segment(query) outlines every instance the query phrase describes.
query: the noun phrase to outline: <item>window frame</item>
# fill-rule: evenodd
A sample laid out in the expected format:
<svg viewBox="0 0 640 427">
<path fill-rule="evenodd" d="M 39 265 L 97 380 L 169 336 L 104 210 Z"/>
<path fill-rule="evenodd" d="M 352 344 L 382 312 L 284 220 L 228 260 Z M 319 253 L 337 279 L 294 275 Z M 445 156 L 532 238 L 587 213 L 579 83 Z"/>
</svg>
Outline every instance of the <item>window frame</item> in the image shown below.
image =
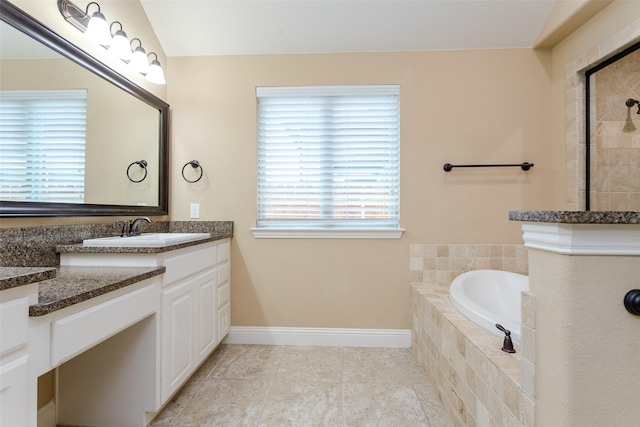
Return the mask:
<svg viewBox="0 0 640 427">
<path fill-rule="evenodd" d="M 257 193 L 256 205 L 258 209 L 256 213 L 256 226 L 250 229 L 255 238 L 400 238 L 404 230 L 400 225 L 400 85 L 351 85 L 349 86 L 317 86 L 295 87 L 260 87 L 256 88 L 257 113 L 257 132 L 259 132 L 260 116 L 259 106 L 260 99 L 271 97 L 319 97 L 392 95 L 397 97 L 397 117 L 398 121 L 397 130 L 397 167 L 395 176 L 397 196 L 397 203 L 395 207 L 397 214 L 397 220 L 387 221 L 376 218 L 373 222 L 379 221 L 383 224 L 377 227 L 369 218 L 361 220 L 366 225 L 356 226 L 358 220 L 354 220 L 354 226 L 344 225 L 337 226 L 333 224 L 325 227 L 317 225 L 323 220 L 305 222 L 301 219 L 300 224 L 292 225 L 293 219 L 283 225 L 277 225 L 277 220 L 271 219 L 271 225 L 259 225 L 259 187 Z M 257 183 L 260 184 L 260 141 L 258 135 L 257 166 Z M 389 221 L 394 223 L 389 225 Z"/>
</svg>

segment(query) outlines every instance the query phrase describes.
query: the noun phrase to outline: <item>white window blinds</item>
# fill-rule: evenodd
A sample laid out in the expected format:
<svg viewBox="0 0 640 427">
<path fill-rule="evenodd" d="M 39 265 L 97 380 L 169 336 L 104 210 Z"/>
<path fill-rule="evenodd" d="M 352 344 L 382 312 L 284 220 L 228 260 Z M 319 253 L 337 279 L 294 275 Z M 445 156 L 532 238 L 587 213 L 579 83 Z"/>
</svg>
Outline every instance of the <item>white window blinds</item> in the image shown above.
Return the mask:
<svg viewBox="0 0 640 427">
<path fill-rule="evenodd" d="M 85 154 L 87 105 L 87 91 L 82 90 L 6 91 L 0 91 L 0 200 L 82 203 L 84 199 Z"/>
<path fill-rule="evenodd" d="M 394 85 L 378 86 L 257 88 L 258 110 L 258 228 L 292 228 L 397 228 L 399 224 L 399 86 Z"/>
</svg>

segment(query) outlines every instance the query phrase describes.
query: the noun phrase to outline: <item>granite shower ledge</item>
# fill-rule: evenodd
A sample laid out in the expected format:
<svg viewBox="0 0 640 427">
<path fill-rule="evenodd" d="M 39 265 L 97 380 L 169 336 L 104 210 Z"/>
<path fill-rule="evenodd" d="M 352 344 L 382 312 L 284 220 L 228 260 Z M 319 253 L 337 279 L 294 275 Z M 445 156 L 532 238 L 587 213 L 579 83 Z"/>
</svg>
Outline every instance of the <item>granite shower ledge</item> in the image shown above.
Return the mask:
<svg viewBox="0 0 640 427">
<path fill-rule="evenodd" d="M 56 275 L 56 269 L 52 267 L 0 267 L 0 291 L 37 282 L 54 278 Z"/>
<path fill-rule="evenodd" d="M 232 237 L 232 233 L 226 232 L 211 232 L 211 237 L 204 239 L 159 247 L 89 247 L 78 244 L 57 245 L 55 250 L 59 253 L 133 253 L 142 253 L 146 254 L 161 253 L 201 244 Z"/>
<path fill-rule="evenodd" d="M 137 283 L 141 281 L 165 273 L 166 267 L 76 267 L 62 266 L 57 270 L 55 278 L 42 281 L 38 284 L 38 303 L 29 307 L 29 316 L 34 317 L 46 315 L 53 312 L 127 286 Z"/>
<path fill-rule="evenodd" d="M 554 223 L 577 224 L 640 224 L 640 212 L 630 211 L 509 211 L 509 220 L 528 222 L 541 222 Z"/>
</svg>

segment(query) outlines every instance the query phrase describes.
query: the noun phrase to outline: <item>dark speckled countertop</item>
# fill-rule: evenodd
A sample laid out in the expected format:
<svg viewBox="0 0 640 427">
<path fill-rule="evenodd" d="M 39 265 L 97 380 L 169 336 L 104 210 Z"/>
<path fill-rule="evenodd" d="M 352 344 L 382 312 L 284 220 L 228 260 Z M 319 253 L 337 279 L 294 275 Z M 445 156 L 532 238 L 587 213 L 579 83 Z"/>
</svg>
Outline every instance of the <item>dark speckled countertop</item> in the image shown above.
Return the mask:
<svg viewBox="0 0 640 427">
<path fill-rule="evenodd" d="M 130 285 L 165 272 L 165 267 L 59 267 L 59 253 L 160 253 L 233 236 L 233 221 L 173 221 L 171 222 L 156 222 L 144 225 L 143 232 L 202 233 L 210 233 L 211 237 L 207 239 L 162 247 L 148 248 L 116 247 L 108 248 L 84 247 L 80 242 L 85 239 L 112 236 L 119 232 L 120 228 L 115 224 L 64 225 L 9 228 L 0 228 L 0 291 L 31 283 L 38 282 L 39 295 L 37 304 L 31 306 L 29 312 L 30 316 L 41 316 L 86 300 Z"/>
<path fill-rule="evenodd" d="M 57 271 L 56 277 L 48 280 L 41 281 L 38 285 L 39 290 L 38 303 L 29 307 L 29 316 L 41 316 L 130 285 L 161 274 L 165 272 L 165 267 L 75 267 L 61 266 Z"/>
<path fill-rule="evenodd" d="M 640 224 L 640 212 L 630 211 L 509 211 L 509 220 L 529 222 L 543 222 L 556 223 L 579 224 Z"/>
<path fill-rule="evenodd" d="M 57 245 L 55 250 L 59 253 L 161 253 L 208 242 L 232 237 L 232 233 L 210 233 L 211 237 L 183 243 L 157 247 L 128 247 L 124 246 L 120 247 L 93 247 L 83 246 L 82 243 L 66 245 Z"/>
<path fill-rule="evenodd" d="M 0 267 L 0 291 L 45 280 L 51 279 L 56 276 L 56 269 L 52 267 Z"/>
</svg>

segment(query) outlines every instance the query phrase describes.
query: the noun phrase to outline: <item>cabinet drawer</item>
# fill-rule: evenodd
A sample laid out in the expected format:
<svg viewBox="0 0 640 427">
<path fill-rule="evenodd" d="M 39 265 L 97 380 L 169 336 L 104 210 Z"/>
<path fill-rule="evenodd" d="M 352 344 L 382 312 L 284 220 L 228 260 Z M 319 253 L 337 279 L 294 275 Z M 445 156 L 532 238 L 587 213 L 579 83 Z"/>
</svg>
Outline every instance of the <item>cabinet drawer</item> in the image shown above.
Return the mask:
<svg viewBox="0 0 640 427">
<path fill-rule="evenodd" d="M 229 303 L 230 299 L 230 284 L 228 280 L 225 284 L 223 284 L 219 285 L 218 290 L 218 307 L 222 307 L 224 305 Z"/>
<path fill-rule="evenodd" d="M 56 366 L 65 361 L 112 336 L 148 316 L 156 311 L 156 285 L 152 284 L 92 307 L 83 310 L 77 313 L 52 322 L 51 365 Z"/>
<path fill-rule="evenodd" d="M 225 306 L 221 307 L 218 311 L 218 342 L 221 342 L 225 338 L 228 333 L 230 329 L 230 304 L 226 304 Z"/>
<path fill-rule="evenodd" d="M 163 275 L 163 279 L 162 286 L 165 287 L 192 274 L 199 272 L 210 267 L 215 266 L 217 258 L 217 247 L 212 245 L 204 248 L 179 255 L 173 256 L 165 260 L 163 264 L 166 268 L 166 271 Z"/>
<path fill-rule="evenodd" d="M 227 240 L 218 245 L 217 263 L 221 263 L 226 262 L 230 259 L 230 242 L 231 241 Z"/>
<path fill-rule="evenodd" d="M 218 269 L 218 281 L 219 285 L 221 285 L 225 283 L 228 283 L 230 279 L 230 265 L 231 264 L 227 263 L 226 264 L 220 265 Z"/>
<path fill-rule="evenodd" d="M 0 304 L 0 355 L 15 349 L 27 343 L 29 332 L 28 325 L 29 319 L 28 315 L 29 300 L 27 296 Z"/>
</svg>

